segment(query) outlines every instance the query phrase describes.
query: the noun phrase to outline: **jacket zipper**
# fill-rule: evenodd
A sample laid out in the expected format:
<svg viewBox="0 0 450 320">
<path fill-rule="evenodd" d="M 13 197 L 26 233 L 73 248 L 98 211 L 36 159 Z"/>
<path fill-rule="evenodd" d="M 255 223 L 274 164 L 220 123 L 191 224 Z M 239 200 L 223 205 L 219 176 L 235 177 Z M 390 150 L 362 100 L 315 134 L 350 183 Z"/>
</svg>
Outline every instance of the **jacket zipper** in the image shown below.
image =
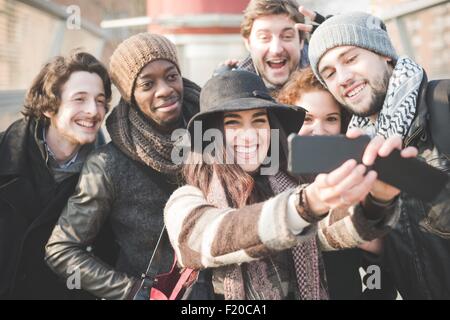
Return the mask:
<svg viewBox="0 0 450 320">
<path fill-rule="evenodd" d="M 405 142 L 405 146 L 403 147 L 408 147 L 412 141 L 424 131 L 425 130 L 421 127 L 415 131 L 411 136 L 407 138 Z"/>
</svg>

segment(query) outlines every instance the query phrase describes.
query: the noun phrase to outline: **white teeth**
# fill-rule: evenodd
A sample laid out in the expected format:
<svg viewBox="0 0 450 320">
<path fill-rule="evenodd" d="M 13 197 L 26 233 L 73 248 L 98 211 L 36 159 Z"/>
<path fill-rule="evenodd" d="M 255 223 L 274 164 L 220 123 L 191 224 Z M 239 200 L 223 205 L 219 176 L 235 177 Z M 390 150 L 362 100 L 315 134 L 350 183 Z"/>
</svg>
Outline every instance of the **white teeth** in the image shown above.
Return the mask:
<svg viewBox="0 0 450 320">
<path fill-rule="evenodd" d="M 241 153 L 252 153 L 256 151 L 257 150 L 257 146 L 255 145 L 256 146 L 244 147 L 239 147 L 241 146 L 236 147 L 236 152 Z"/>
<path fill-rule="evenodd" d="M 79 120 L 81 121 L 76 121 L 77 124 L 84 127 L 89 128 L 93 128 L 95 126 L 95 122 L 89 121 Z"/>
<path fill-rule="evenodd" d="M 352 97 L 359 93 L 360 92 L 365 88 L 365 84 L 361 85 L 351 91 L 347 94 L 348 97 Z"/>
</svg>

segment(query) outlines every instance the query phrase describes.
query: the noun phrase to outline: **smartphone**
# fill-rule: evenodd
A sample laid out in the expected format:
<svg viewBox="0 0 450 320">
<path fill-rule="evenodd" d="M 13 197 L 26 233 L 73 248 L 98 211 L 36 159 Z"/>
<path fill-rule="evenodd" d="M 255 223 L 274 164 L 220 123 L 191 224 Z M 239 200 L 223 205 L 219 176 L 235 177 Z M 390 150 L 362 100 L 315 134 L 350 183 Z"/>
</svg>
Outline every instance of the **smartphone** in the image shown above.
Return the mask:
<svg viewBox="0 0 450 320">
<path fill-rule="evenodd" d="M 289 172 L 295 175 L 310 174 L 328 173 L 336 169 L 349 159 L 355 159 L 358 163 L 362 163 L 362 157 L 365 149 L 370 141 L 370 137 L 366 135 L 353 139 L 348 138 L 344 135 L 326 136 L 301 136 L 293 134 L 288 137 L 289 150 L 288 167 Z"/>
<path fill-rule="evenodd" d="M 288 169 L 291 174 L 298 175 L 328 173 L 339 167 L 346 161 L 350 159 L 355 159 L 358 163 L 362 163 L 362 157 L 365 149 L 370 140 L 370 136 L 361 136 L 355 139 L 349 139 L 342 135 L 336 136 L 299 136 L 294 134 L 289 136 L 289 148 Z M 425 162 L 415 158 L 402 158 L 399 150 L 395 150 L 386 158 L 378 157 L 373 166 L 369 169 L 377 171 L 378 179 L 391 185 L 396 187 L 414 197 L 426 201 L 432 201 L 445 187 L 449 179 L 449 175 L 442 171 L 429 165 Z"/>
</svg>

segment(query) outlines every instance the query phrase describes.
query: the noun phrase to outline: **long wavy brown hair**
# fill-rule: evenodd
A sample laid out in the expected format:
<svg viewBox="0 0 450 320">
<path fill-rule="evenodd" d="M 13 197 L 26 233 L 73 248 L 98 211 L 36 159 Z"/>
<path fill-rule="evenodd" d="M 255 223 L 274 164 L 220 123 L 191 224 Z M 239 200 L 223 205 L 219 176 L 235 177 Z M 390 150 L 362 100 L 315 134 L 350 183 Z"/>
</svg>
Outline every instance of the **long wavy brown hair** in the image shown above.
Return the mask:
<svg viewBox="0 0 450 320">
<path fill-rule="evenodd" d="M 258 174 L 250 174 L 246 172 L 237 164 L 225 164 L 225 154 L 226 150 L 220 150 L 219 154 L 223 155 L 222 163 L 213 159 L 212 164 L 205 163 L 203 152 L 206 146 L 205 142 L 200 150 L 192 149 L 188 157 L 188 162 L 183 168 L 183 175 L 186 183 L 200 189 L 206 197 L 209 192 L 214 171 L 225 191 L 229 205 L 234 208 L 240 208 L 246 205 L 263 201 L 273 196 L 273 192 L 268 181 L 268 177 Z M 279 143 L 280 147 L 279 160 L 280 165 L 279 170 L 286 172 L 287 164 L 287 136 L 277 117 L 272 112 L 268 111 L 269 124 L 271 129 L 279 129 Z M 208 129 L 215 128 L 220 130 L 224 139 L 220 145 L 225 147 L 225 132 L 223 122 L 224 113 L 217 113 L 209 117 L 207 121 L 203 121 L 204 132 Z M 270 155 L 270 147 L 268 157 Z"/>
</svg>

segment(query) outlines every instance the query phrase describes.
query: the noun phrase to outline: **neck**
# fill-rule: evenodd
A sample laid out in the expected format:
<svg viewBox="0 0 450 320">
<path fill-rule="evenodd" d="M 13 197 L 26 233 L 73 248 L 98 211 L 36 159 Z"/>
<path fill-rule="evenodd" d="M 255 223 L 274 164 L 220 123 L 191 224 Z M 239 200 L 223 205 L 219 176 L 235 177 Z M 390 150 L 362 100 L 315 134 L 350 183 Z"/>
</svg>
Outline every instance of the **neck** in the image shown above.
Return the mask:
<svg viewBox="0 0 450 320">
<path fill-rule="evenodd" d="M 153 120 L 148 117 L 146 118 L 149 119 L 156 131 L 157 131 L 163 134 L 168 134 L 172 133 L 175 129 L 182 127 L 181 125 L 182 123 L 182 118 L 180 115 L 180 117 L 177 122 L 176 122 L 172 124 L 164 124 L 164 125 L 156 123 L 157 122 Z"/>
<path fill-rule="evenodd" d="M 370 121 L 370 122 L 374 124 L 376 121 L 378 117 L 378 114 L 380 113 L 377 113 L 368 117 Z"/>
<path fill-rule="evenodd" d="M 55 158 L 58 163 L 64 163 L 68 161 L 74 157 L 81 147 L 81 145 L 73 142 L 69 141 L 59 134 L 55 128 L 51 125 L 47 128 L 46 133 L 45 140 L 48 147 L 52 152 Z"/>
</svg>

